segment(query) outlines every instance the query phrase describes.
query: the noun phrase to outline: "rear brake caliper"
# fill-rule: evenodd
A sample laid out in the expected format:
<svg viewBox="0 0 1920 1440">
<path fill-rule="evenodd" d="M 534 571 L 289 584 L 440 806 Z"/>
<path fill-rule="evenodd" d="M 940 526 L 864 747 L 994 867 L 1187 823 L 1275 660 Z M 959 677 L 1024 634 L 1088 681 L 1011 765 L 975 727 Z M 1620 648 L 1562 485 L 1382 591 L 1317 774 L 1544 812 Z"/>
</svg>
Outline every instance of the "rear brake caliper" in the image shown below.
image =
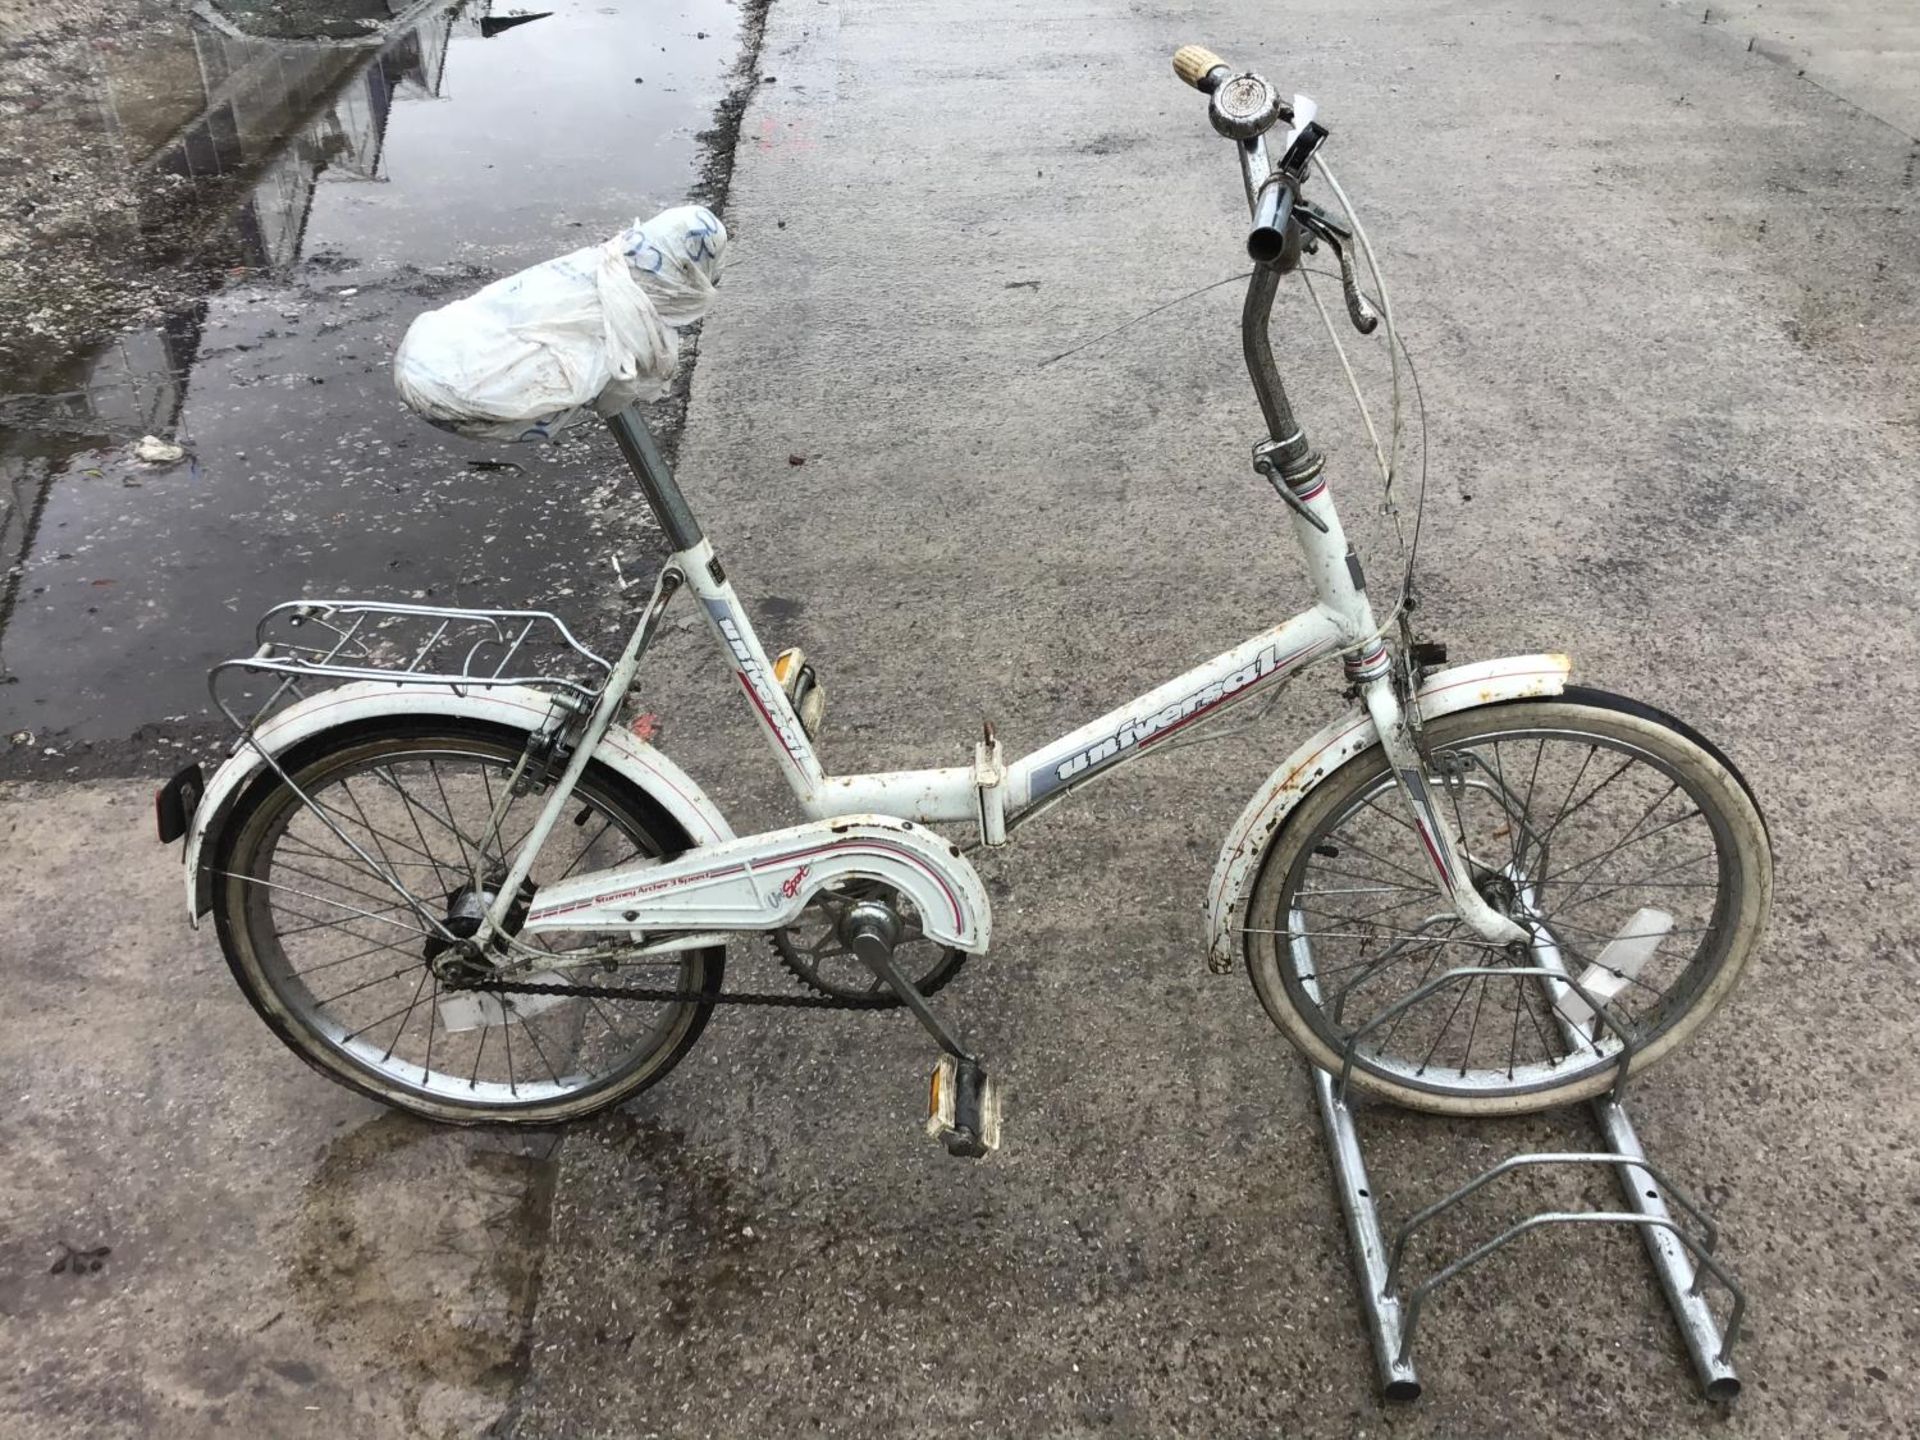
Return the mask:
<svg viewBox="0 0 1920 1440">
<path fill-rule="evenodd" d="M 547 717 L 539 728 L 528 735 L 512 789 L 515 797 L 544 790 L 568 764 L 591 710 L 591 703 L 571 695 L 555 694 Z"/>
</svg>

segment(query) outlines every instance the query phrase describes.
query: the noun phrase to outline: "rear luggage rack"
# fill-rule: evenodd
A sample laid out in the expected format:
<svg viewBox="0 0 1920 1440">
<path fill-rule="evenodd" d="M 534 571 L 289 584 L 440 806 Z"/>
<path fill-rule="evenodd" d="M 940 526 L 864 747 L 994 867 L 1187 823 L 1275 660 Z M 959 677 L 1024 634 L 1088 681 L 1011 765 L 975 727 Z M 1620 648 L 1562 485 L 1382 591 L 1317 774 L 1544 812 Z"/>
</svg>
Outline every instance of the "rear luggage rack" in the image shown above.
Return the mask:
<svg viewBox="0 0 1920 1440">
<path fill-rule="evenodd" d="M 400 685 L 445 687 L 458 696 L 477 688 L 524 687 L 587 705 L 602 693 L 612 664 L 582 644 L 559 617 L 546 611 L 465 609 L 349 599 L 287 601 L 268 610 L 256 625 L 254 652 L 214 665 L 208 676 L 213 702 L 244 737 L 284 702 L 308 697 L 308 685 L 376 681 Z"/>
</svg>

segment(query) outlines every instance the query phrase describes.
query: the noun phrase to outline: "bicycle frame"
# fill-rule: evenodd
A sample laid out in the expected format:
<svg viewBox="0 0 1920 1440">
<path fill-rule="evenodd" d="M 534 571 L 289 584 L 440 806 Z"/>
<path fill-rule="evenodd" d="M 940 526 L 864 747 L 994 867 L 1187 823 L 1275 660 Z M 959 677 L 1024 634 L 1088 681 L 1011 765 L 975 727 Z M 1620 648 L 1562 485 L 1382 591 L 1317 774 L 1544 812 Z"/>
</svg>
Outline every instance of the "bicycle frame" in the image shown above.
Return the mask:
<svg viewBox="0 0 1920 1440">
<path fill-rule="evenodd" d="M 712 549 L 705 542 L 670 562 L 685 575 L 804 813 L 815 820 L 871 812 L 927 823 L 977 821 L 992 831 L 996 816 L 982 814 L 982 793 L 998 790 L 1001 798 L 987 801 L 1008 830 L 1089 782 L 1149 752 L 1158 743 L 1295 674 L 1311 662 L 1350 645 L 1370 626 L 1363 595 L 1345 614 L 1324 601 L 1030 753 L 1003 763 L 1004 784 L 983 786 L 978 765 L 845 775 L 827 775 L 781 688 L 775 681 L 757 637 L 729 582 L 713 580 Z"/>
<path fill-rule="evenodd" d="M 1481 904 L 1435 816 L 1392 683 L 1390 651 L 1378 633 L 1358 562 L 1348 545 L 1327 483 L 1316 473 L 1295 489 L 1292 522 L 1317 597 L 1315 605 L 1024 756 L 1005 763 L 994 741 L 979 745 L 973 765 L 830 776 L 774 673 L 753 625 L 639 414 L 630 409 L 610 418 L 611 424 L 662 526 L 677 544 L 561 780 L 555 787 L 498 894 L 514 894 L 562 810 L 574 783 L 617 712 L 669 599 L 682 586 L 692 592 L 804 815 L 814 820 L 873 815 L 920 823 L 976 822 L 988 844 L 1090 781 L 1150 752 L 1154 746 L 1281 682 L 1320 658 L 1342 651 L 1382 735 L 1398 733 L 1403 787 L 1409 787 L 1440 891 L 1470 920 L 1504 939 L 1504 922 Z M 644 889 L 647 867 L 584 874 L 544 893 L 525 930 L 581 929 L 577 911 L 603 903 L 610 893 Z M 1263 314 L 1272 289 L 1257 282 L 1248 308 Z"/>
</svg>

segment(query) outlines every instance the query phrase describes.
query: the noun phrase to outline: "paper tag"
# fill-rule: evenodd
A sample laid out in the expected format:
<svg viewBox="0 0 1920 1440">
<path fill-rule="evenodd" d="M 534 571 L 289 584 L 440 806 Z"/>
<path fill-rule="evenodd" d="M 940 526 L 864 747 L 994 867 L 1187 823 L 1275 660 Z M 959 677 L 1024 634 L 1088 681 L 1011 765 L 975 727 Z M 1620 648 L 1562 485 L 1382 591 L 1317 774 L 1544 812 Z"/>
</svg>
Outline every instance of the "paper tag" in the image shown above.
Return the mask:
<svg viewBox="0 0 1920 1440">
<path fill-rule="evenodd" d="M 480 1028 L 518 1023 L 573 998 L 564 994 L 504 994 L 481 991 L 459 991 L 442 994 L 437 1005 L 441 1026 L 447 1033 L 461 1033 Z M 567 983 L 567 977 L 553 972 L 533 971 L 513 977 L 516 983 Z"/>
<path fill-rule="evenodd" d="M 1660 908 L 1644 907 L 1636 911 L 1577 980 L 1582 992 L 1603 1005 L 1630 985 L 1673 928 L 1674 916 Z M 1556 1009 L 1577 1025 L 1585 1026 L 1595 1018 L 1594 1007 L 1570 987 L 1565 988 Z"/>
</svg>

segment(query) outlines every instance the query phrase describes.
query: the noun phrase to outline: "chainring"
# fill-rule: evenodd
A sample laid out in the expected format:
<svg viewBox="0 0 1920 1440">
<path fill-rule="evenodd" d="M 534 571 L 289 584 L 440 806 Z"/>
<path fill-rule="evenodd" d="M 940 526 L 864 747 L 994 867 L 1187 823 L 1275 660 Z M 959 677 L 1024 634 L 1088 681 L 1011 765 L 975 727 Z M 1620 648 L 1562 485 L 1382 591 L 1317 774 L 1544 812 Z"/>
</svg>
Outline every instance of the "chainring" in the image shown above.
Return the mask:
<svg viewBox="0 0 1920 1440">
<path fill-rule="evenodd" d="M 950 983 L 966 960 L 966 953 L 926 938 L 918 912 L 908 898 L 880 882 L 855 880 L 821 891 L 803 912 L 798 924 L 770 933 L 774 954 L 803 984 L 824 995 L 877 1008 L 901 1003 L 839 939 L 840 920 L 848 908 L 861 901 L 879 900 L 893 907 L 899 914 L 902 927 L 895 954 L 904 975 L 922 995 L 933 995 Z"/>
</svg>

